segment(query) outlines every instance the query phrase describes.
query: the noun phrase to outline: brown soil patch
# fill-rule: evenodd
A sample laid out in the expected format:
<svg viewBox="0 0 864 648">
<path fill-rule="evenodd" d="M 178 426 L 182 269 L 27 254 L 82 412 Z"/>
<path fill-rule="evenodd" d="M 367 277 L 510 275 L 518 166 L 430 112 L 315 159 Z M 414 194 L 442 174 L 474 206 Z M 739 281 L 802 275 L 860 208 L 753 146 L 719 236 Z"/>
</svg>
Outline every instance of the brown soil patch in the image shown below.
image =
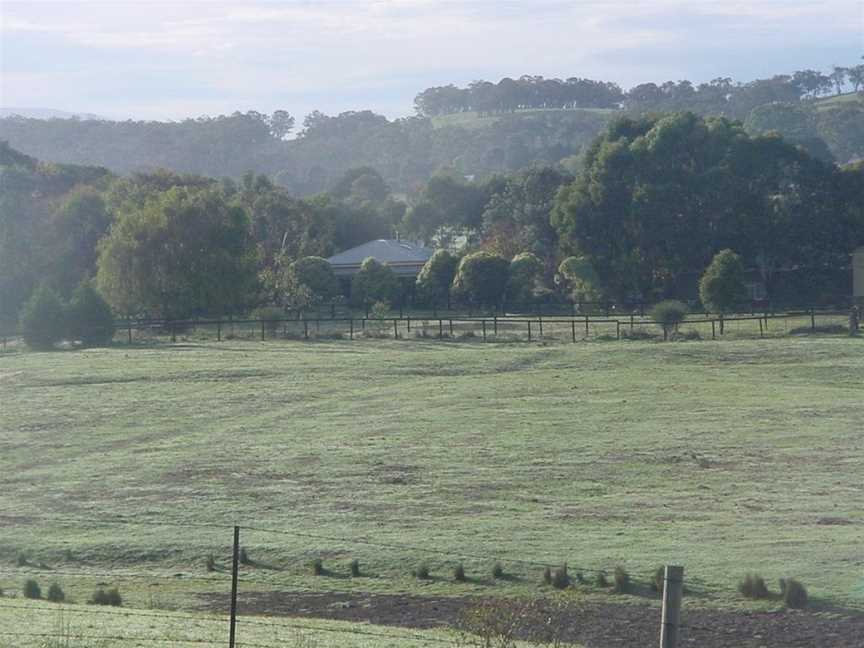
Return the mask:
<svg viewBox="0 0 864 648">
<path fill-rule="evenodd" d="M 766 612 L 740 612 L 721 610 L 686 610 L 686 602 L 679 645 L 703 648 L 861 648 L 864 644 L 864 615 L 845 615 L 800 611 Z M 290 617 L 310 617 L 421 629 L 440 628 L 454 625 L 462 609 L 478 599 L 361 593 L 256 592 L 244 592 L 239 599 L 239 614 Z M 660 609 L 648 605 L 606 604 L 591 602 L 574 607 L 573 620 L 565 632 L 568 641 L 578 642 L 590 648 L 636 648 L 658 645 Z M 201 594 L 202 607 L 214 611 L 227 609 L 228 596 L 223 594 Z"/>
</svg>

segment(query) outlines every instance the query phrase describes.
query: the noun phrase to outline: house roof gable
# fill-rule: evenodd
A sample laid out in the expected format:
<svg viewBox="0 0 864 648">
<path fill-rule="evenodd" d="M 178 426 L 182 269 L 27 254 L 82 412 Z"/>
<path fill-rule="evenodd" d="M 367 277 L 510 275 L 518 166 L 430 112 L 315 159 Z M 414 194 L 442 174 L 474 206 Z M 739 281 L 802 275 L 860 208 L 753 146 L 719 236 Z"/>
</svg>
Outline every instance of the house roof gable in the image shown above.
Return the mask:
<svg viewBox="0 0 864 648">
<path fill-rule="evenodd" d="M 432 256 L 433 250 L 410 242 L 391 239 L 380 239 L 365 243 L 359 246 L 346 250 L 328 258 L 327 261 L 332 265 L 338 266 L 347 265 L 360 265 L 366 258 L 371 257 L 382 263 L 395 264 L 406 263 L 423 264 Z"/>
</svg>

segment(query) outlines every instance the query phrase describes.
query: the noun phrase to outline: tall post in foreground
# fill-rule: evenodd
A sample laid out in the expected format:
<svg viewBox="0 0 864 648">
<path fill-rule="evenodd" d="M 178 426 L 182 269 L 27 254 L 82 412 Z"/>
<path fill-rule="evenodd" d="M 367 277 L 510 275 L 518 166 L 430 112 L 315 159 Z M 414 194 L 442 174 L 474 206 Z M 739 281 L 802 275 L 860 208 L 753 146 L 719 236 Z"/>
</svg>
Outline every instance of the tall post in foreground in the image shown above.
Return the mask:
<svg viewBox="0 0 864 648">
<path fill-rule="evenodd" d="M 237 599 L 238 581 L 239 559 L 239 548 L 240 526 L 234 526 L 233 548 L 232 569 L 232 586 L 230 608 L 229 648 L 235 648 L 236 621 Z"/>
<path fill-rule="evenodd" d="M 678 642 L 678 634 L 680 622 L 680 611 L 683 592 L 683 576 L 684 570 L 683 566 L 666 565 L 664 571 L 664 579 L 660 644 L 660 648 L 677 648 Z"/>
</svg>

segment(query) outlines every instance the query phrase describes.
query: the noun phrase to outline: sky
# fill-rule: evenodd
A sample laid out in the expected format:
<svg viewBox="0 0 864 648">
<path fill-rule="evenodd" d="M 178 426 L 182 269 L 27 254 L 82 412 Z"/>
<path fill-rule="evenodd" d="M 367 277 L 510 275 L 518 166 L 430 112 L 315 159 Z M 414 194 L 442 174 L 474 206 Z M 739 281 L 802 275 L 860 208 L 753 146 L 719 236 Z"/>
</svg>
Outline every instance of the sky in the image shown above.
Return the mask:
<svg viewBox="0 0 864 648">
<path fill-rule="evenodd" d="M 864 0 L 606 0 L 300 0 L 229 2 L 214 0 L 158 1 L 136 0 L 44 2 L 0 0 L 0 107 L 43 107 L 119 118 L 168 120 L 252 110 L 267 113 L 283 108 L 299 119 L 316 109 L 326 113 L 370 109 L 393 118 L 413 114 L 413 97 L 427 87 L 530 74 L 553 78 L 582 77 L 614 81 L 626 89 L 641 82 L 689 79 L 697 83 L 722 76 L 744 81 L 807 68 L 828 71 L 832 65 L 860 64 L 864 48 Z"/>
</svg>

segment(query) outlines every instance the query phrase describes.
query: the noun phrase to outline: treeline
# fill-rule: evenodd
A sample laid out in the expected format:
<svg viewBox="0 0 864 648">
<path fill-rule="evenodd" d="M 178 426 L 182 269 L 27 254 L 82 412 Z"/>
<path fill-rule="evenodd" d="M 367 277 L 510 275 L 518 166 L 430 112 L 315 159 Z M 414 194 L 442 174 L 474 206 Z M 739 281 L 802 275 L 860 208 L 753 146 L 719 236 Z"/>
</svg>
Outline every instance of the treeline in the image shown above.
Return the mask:
<svg viewBox="0 0 864 648">
<path fill-rule="evenodd" d="M 374 167 L 396 194 L 416 193 L 439 168 L 456 168 L 461 175 L 479 177 L 517 172 L 533 165 L 561 165 L 576 173 L 589 143 L 618 115 L 688 110 L 703 115 L 720 115 L 742 120 L 751 134 L 775 131 L 819 157 L 842 163 L 864 156 L 864 100 L 854 95 L 827 97 L 829 75 L 800 73 L 739 85 L 723 79 L 697 86 L 687 82 L 641 85 L 620 96 L 614 84 L 580 80 L 558 82 L 531 77 L 518 92 L 508 83 L 514 94 L 496 109 L 488 83 L 482 83 L 483 108 L 495 118 L 479 120 L 472 114 L 434 117 L 427 116 L 446 108 L 430 108 L 418 117 L 389 120 L 370 111 L 349 111 L 332 117 L 315 111 L 295 127 L 294 118 L 284 110 L 268 115 L 252 111 L 172 122 L 10 118 L 0 119 L 0 138 L 35 158 L 59 163 L 102 166 L 116 173 L 151 172 L 164 167 L 183 173 L 238 179 L 248 171 L 264 175 L 296 196 L 308 196 L 329 190 L 350 168 Z M 607 109 L 552 110 L 520 110 L 532 106 L 613 106 Z M 854 87 L 855 73 L 850 71 L 840 89 Z M 475 109 L 475 103 L 458 100 L 455 110 Z"/>
<path fill-rule="evenodd" d="M 864 86 L 864 64 L 849 67 L 835 66 L 829 74 L 810 69 L 745 83 L 735 82 L 730 78 L 719 78 L 698 85 L 686 80 L 674 82 L 640 84 L 625 92 L 615 83 L 573 77 L 563 80 L 524 75 L 515 80 L 506 76 L 497 83 L 481 80 L 475 81 L 463 88 L 450 85 L 425 89 L 415 97 L 415 107 L 419 115 L 432 116 L 471 111 L 489 114 L 530 109 L 619 108 L 640 112 L 690 111 L 744 119 L 755 106 L 776 102 L 786 103 L 816 98 L 832 93 L 841 94 L 849 88 L 856 92 Z"/>
<path fill-rule="evenodd" d="M 441 300 L 453 295 L 472 301 L 612 300 L 618 302 L 697 297 L 698 278 L 718 252 L 729 248 L 739 254 L 751 281 L 763 284 L 770 299 L 810 303 L 827 296 L 849 295 L 849 253 L 864 241 L 864 163 L 839 168 L 774 135 L 750 136 L 738 122 L 675 112 L 671 115 L 616 119 L 590 146 L 577 174 L 555 165 L 536 166 L 515 174 L 494 174 L 470 181 L 454 167 L 439 170 L 407 197 L 396 197 L 381 174 L 368 166 L 348 171 L 325 192 L 302 200 L 263 176 L 249 173 L 236 182 L 163 171 L 116 177 L 104 169 L 41 163 L 3 144 L 0 154 L 0 318 L 13 321 L 38 285 L 45 284 L 67 301 L 80 284 L 93 282 L 117 314 L 175 318 L 246 313 L 258 308 L 296 308 L 349 292 L 337 286 L 320 258 L 376 238 L 415 238 L 451 252 L 423 270 L 420 286 L 395 283 L 385 267 L 369 266 L 363 280 L 351 287 L 350 297 L 375 300 Z"/>
</svg>

